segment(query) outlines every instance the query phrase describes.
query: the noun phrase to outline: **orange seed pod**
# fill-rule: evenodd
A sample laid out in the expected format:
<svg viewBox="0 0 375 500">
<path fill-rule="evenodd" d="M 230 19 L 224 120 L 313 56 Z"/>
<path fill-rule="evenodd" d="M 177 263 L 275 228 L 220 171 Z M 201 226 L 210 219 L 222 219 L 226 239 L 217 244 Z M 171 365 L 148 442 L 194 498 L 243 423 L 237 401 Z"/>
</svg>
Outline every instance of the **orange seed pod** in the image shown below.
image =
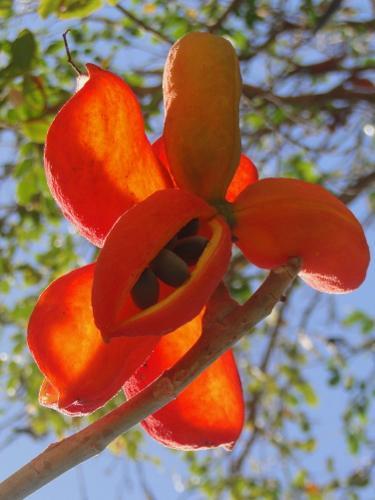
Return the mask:
<svg viewBox="0 0 375 500">
<path fill-rule="evenodd" d="M 178 41 L 170 50 L 165 67 L 163 82 L 164 101 L 166 112 L 164 135 L 166 150 L 172 173 L 178 186 L 194 192 L 207 200 L 223 199 L 227 188 L 234 174 L 240 158 L 239 102 L 241 93 L 241 79 L 237 56 L 231 44 L 221 37 L 207 33 L 190 33 Z"/>
</svg>

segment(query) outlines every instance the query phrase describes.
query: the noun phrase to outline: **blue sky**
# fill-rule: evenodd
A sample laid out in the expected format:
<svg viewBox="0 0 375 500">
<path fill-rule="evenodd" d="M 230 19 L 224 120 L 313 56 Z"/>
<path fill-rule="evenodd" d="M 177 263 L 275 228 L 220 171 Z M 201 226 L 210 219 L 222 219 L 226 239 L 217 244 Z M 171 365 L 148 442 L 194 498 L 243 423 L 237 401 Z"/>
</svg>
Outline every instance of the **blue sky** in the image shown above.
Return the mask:
<svg viewBox="0 0 375 500">
<path fill-rule="evenodd" d="M 138 500 L 145 498 L 143 490 L 139 488 L 137 477 L 138 471 L 135 463 L 124 457 L 117 459 L 109 452 L 104 453 L 82 464 L 77 468 L 68 472 L 29 497 L 35 500 L 64 500 L 68 498 L 72 500 L 101 500 L 105 498 L 116 500 Z M 348 452 L 338 417 L 344 408 L 345 395 L 341 389 L 327 388 L 326 382 L 327 374 L 317 367 L 309 366 L 306 371 L 319 398 L 318 406 L 309 410 L 315 427 L 314 432 L 318 442 L 317 450 L 311 455 L 304 455 L 302 461 L 305 466 L 311 468 L 317 480 L 326 474 L 325 459 L 331 455 L 337 456 L 337 470 L 342 474 L 359 466 L 363 466 L 370 457 L 363 455 L 352 456 Z M 181 497 L 181 485 L 180 476 L 186 476 L 186 468 L 179 458 L 180 453 L 169 451 L 146 436 L 146 452 L 160 459 L 160 466 L 146 462 L 142 464 L 143 476 L 156 495 L 157 500 L 165 499 L 174 500 Z M 52 442 L 52 437 L 35 442 L 31 438 L 23 436 L 11 445 L 0 451 L 0 460 L 1 466 L 0 479 L 3 479 L 34 457 Z M 338 298 L 341 309 L 349 312 L 357 307 L 366 310 L 369 314 L 373 313 L 373 291 L 375 287 L 375 266 L 372 264 L 366 281 L 359 290 L 349 295 L 343 295 Z M 375 230 L 368 233 L 370 246 L 374 249 L 375 237 Z M 360 497 L 364 500 L 373 500 L 369 490 Z M 359 359 L 355 370 L 362 371 L 363 360 Z M 219 450 L 215 452 L 219 460 L 226 452 Z M 316 323 L 319 332 L 319 316 Z"/>
</svg>

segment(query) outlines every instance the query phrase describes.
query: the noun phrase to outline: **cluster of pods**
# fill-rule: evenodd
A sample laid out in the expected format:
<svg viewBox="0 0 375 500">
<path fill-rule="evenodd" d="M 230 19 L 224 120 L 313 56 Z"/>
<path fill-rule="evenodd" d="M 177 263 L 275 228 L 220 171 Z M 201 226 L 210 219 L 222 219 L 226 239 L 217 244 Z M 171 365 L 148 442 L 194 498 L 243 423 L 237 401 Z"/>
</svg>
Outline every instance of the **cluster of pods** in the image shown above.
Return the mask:
<svg viewBox="0 0 375 500">
<path fill-rule="evenodd" d="M 251 263 L 264 269 L 273 269 L 296 255 L 302 262 L 300 276 L 307 284 L 322 292 L 343 293 L 357 288 L 364 280 L 369 260 L 369 251 L 361 225 L 347 207 L 322 187 L 293 179 L 258 179 L 257 168 L 241 151 L 239 120 L 241 78 L 238 60 L 231 44 L 223 38 L 207 33 L 190 33 L 177 42 L 169 52 L 164 71 L 163 84 L 165 116 L 163 135 L 152 146 L 146 137 L 140 107 L 130 87 L 117 76 L 92 64 L 87 64 L 88 76 L 80 78 L 77 91 L 58 113 L 48 132 L 45 151 L 45 167 L 50 190 L 65 216 L 85 238 L 101 249 L 96 262 L 72 271 L 53 282 L 41 295 L 30 318 L 27 337 L 30 349 L 44 377 L 39 397 L 41 403 L 70 415 L 87 414 L 102 406 L 122 388 L 128 398 L 135 395 L 183 356 L 200 337 L 206 305 L 228 268 L 234 243 Z M 232 352 L 228 351 L 197 378 L 177 399 L 146 419 L 142 425 L 157 440 L 173 448 L 192 449 L 233 445 L 241 432 L 244 420 L 244 403 L 239 376 Z"/>
</svg>

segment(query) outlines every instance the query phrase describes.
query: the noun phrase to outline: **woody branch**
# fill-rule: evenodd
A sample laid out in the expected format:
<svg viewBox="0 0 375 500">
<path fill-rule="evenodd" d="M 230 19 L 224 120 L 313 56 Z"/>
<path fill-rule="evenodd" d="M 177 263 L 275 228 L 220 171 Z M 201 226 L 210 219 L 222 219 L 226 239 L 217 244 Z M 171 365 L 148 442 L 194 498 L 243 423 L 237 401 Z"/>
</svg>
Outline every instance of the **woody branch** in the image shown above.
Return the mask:
<svg viewBox="0 0 375 500">
<path fill-rule="evenodd" d="M 230 298 L 224 286 L 220 286 L 215 293 L 208 307 L 201 337 L 193 347 L 172 367 L 141 392 L 116 409 L 77 433 L 58 442 L 51 444 L 47 449 L 0 484 L 0 500 L 10 499 L 15 500 L 24 498 L 73 467 L 104 450 L 116 437 L 127 431 L 145 418 L 170 402 L 205 369 L 232 346 L 254 326 L 269 315 L 297 275 L 300 268 L 300 259 L 292 258 L 288 263 L 272 271 L 260 287 L 244 305 L 240 306 Z"/>
</svg>

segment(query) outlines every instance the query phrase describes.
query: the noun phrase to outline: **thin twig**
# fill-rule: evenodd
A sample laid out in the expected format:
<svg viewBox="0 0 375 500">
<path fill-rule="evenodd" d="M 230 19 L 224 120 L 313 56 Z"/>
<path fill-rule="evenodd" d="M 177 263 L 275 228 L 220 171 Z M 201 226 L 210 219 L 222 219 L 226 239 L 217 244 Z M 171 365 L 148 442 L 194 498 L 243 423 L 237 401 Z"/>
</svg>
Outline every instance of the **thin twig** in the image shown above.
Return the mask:
<svg viewBox="0 0 375 500">
<path fill-rule="evenodd" d="M 227 7 L 222 13 L 219 18 L 215 21 L 215 23 L 209 26 L 208 29 L 210 32 L 214 32 L 220 28 L 227 18 L 233 11 L 237 9 L 242 2 L 242 0 L 232 0 Z"/>
<path fill-rule="evenodd" d="M 0 500 L 21 499 L 37 490 L 66 471 L 104 450 L 109 443 L 145 418 L 170 402 L 204 370 L 259 322 L 271 313 L 273 309 L 297 275 L 300 268 L 300 259 L 294 257 L 286 264 L 272 271 L 262 285 L 242 307 L 229 300 L 225 305 L 221 286 L 210 301 L 209 313 L 205 319 L 202 334 L 197 342 L 180 360 L 140 393 L 94 423 L 70 437 L 51 445 L 37 457 L 0 484 Z"/>
<path fill-rule="evenodd" d="M 366 92 L 350 90 L 346 88 L 341 84 L 333 88 L 326 92 L 318 93 L 313 93 L 297 95 L 277 95 L 272 93 L 269 89 L 265 89 L 251 85 L 243 84 L 243 95 L 248 98 L 251 99 L 255 97 L 262 97 L 267 100 L 274 102 L 279 105 L 283 105 L 287 104 L 291 105 L 300 106 L 312 105 L 317 107 L 322 105 L 335 99 L 347 100 L 353 102 L 364 101 L 375 102 L 375 91 Z"/>
<path fill-rule="evenodd" d="M 156 36 L 161 40 L 171 45 L 175 42 L 166 35 L 160 31 L 151 26 L 124 7 L 120 4 L 116 4 L 116 8 L 123 14 L 143 29 L 147 32 L 151 33 Z"/>
<path fill-rule="evenodd" d="M 319 291 L 314 291 L 312 297 L 302 313 L 297 330 L 306 330 L 309 320 L 312 314 L 317 306 L 323 295 L 318 292 Z"/>
<path fill-rule="evenodd" d="M 251 422 L 253 429 L 244 446 L 242 451 L 234 462 L 232 463 L 231 468 L 232 473 L 239 472 L 255 441 L 258 436 L 259 428 L 256 424 L 259 403 L 264 390 L 260 389 L 254 393 L 249 405 L 247 421 Z M 290 294 L 293 289 L 292 286 L 283 300 L 282 306 L 279 311 L 276 323 L 272 329 L 270 334 L 268 343 L 260 364 L 259 369 L 264 373 L 266 373 L 271 357 L 273 351 L 277 343 L 277 340 L 281 330 L 284 320 L 284 316 L 289 302 Z"/>
<path fill-rule="evenodd" d="M 343 192 L 338 197 L 343 203 L 348 204 L 354 200 L 359 194 L 375 183 L 375 172 L 371 172 L 366 175 L 362 176 L 357 179 L 352 183 L 345 188 Z"/>
<path fill-rule="evenodd" d="M 315 26 L 313 30 L 314 35 L 315 34 L 325 26 L 325 25 L 331 18 L 341 7 L 343 0 L 331 0 L 331 1 L 324 13 L 318 18 Z"/>
<path fill-rule="evenodd" d="M 73 58 L 72 58 L 69 46 L 67 40 L 67 34 L 72 30 L 68 29 L 62 34 L 63 39 L 68 62 L 72 67 L 76 73 L 80 76 L 83 74 L 81 70 L 79 68 L 74 62 Z"/>
<path fill-rule="evenodd" d="M 278 35 L 285 32 L 303 30 L 304 26 L 298 24 L 294 24 L 289 21 L 284 19 L 280 20 L 281 13 L 275 11 L 274 16 L 274 21 L 271 25 L 268 35 L 267 39 L 259 44 L 252 44 L 247 51 L 245 51 L 239 54 L 239 61 L 248 61 L 259 54 L 260 52 L 269 48 L 275 41 Z"/>
</svg>

